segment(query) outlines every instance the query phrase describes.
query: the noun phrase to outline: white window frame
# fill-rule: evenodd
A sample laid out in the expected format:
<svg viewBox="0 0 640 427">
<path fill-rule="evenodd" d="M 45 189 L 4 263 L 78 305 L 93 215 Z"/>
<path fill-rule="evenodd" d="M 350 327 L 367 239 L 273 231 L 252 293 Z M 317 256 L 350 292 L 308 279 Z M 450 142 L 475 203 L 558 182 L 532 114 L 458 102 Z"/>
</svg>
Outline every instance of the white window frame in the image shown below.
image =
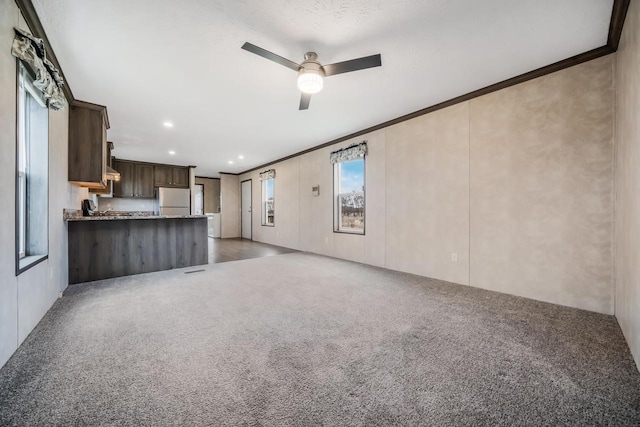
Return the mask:
<svg viewBox="0 0 640 427">
<path fill-rule="evenodd" d="M 333 164 L 334 170 L 334 195 L 333 199 L 334 207 L 334 233 L 343 233 L 359 235 L 365 235 L 366 225 L 366 161 L 365 157 L 360 158 L 343 162 L 338 162 Z M 343 226 L 342 221 L 342 201 L 344 197 L 355 195 L 362 195 L 364 224 L 362 229 L 347 227 Z M 342 164 L 350 162 L 354 162 L 355 161 L 363 161 L 363 184 L 361 192 L 354 192 L 346 193 L 342 191 L 341 184 Z"/>
<path fill-rule="evenodd" d="M 264 226 L 275 227 L 275 177 L 272 178 L 266 179 L 261 181 L 261 205 L 262 209 L 261 218 L 261 225 Z M 273 181 L 273 198 L 271 202 L 272 208 L 271 222 L 269 222 L 269 202 L 267 199 L 267 190 L 269 181 Z"/>
<path fill-rule="evenodd" d="M 24 73 L 25 73 L 24 67 L 20 64 L 18 82 L 17 136 L 18 140 L 17 153 L 17 184 L 16 188 L 17 194 L 17 203 L 16 212 L 18 248 L 18 256 L 20 260 L 26 257 L 26 243 L 27 202 L 26 196 L 27 188 L 27 157 L 26 153 L 27 135 L 26 137 L 28 114 L 25 113 L 27 109 L 26 102 L 27 92 Z"/>
<path fill-rule="evenodd" d="M 48 258 L 48 249 L 42 253 L 28 253 L 27 246 L 30 237 L 29 230 L 29 213 L 31 208 L 29 204 L 30 156 L 30 121 L 31 117 L 29 113 L 32 101 L 37 103 L 41 107 L 46 109 L 46 101 L 41 91 L 34 86 L 34 79 L 23 64 L 18 60 L 18 82 L 17 119 L 16 176 L 16 276 L 36 264 Z M 47 122 L 47 135 L 48 133 L 48 120 Z M 46 205 L 48 211 L 48 200 Z"/>
</svg>

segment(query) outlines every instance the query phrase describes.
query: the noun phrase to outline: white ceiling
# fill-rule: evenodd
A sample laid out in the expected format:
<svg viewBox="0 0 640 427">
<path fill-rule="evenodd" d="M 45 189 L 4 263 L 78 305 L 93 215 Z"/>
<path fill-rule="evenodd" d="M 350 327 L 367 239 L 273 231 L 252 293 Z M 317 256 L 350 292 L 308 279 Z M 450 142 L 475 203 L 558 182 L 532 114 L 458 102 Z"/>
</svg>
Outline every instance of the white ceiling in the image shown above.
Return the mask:
<svg viewBox="0 0 640 427">
<path fill-rule="evenodd" d="M 446 100 L 606 44 L 613 0 L 270 0 L 135 0 L 88 1 L 84 0 L 32 0 L 76 99 L 108 106 L 111 128 L 107 136 L 115 143 L 114 155 L 121 158 L 197 166 L 196 175 L 216 177 L 219 171 L 239 172 Z M 321 63 L 327 64 L 379 53 L 383 56 L 381 67 L 326 78 L 323 91 L 312 97 L 310 110 L 298 111 L 299 96 L 296 72 L 240 49 L 246 40 L 296 62 L 302 62 L 305 51 L 317 51 Z M 173 122 L 173 129 L 163 127 L 164 120 Z"/>
</svg>

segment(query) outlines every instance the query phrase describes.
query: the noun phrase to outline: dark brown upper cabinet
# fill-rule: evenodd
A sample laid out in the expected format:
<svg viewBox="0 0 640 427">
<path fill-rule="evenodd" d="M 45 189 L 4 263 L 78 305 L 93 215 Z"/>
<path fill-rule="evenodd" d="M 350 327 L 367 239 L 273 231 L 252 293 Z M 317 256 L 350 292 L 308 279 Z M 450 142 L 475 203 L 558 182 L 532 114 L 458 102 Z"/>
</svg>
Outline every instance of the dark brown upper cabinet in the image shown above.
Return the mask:
<svg viewBox="0 0 640 427">
<path fill-rule="evenodd" d="M 173 178 L 173 167 L 169 166 L 164 166 L 156 165 L 154 168 L 154 183 L 156 187 L 166 187 L 170 186 Z"/>
<path fill-rule="evenodd" d="M 152 198 L 155 196 L 153 182 L 153 164 L 141 163 L 123 160 L 114 160 L 114 168 L 119 172 L 121 177 L 119 181 L 114 181 L 113 188 L 113 196 L 124 198 Z"/>
<path fill-rule="evenodd" d="M 113 181 L 113 197 L 128 198 L 155 198 L 155 187 L 189 188 L 189 167 L 167 165 L 118 159 L 114 159 L 112 167 L 119 172 L 121 177 L 119 181 Z"/>
<path fill-rule="evenodd" d="M 149 164 L 144 164 L 140 163 L 135 165 L 135 197 L 146 198 L 154 198 L 154 166 Z"/>
<path fill-rule="evenodd" d="M 154 183 L 155 187 L 189 188 L 189 168 L 187 167 L 164 165 L 154 165 Z"/>
<path fill-rule="evenodd" d="M 173 186 L 187 188 L 189 187 L 189 167 L 175 167 L 173 171 L 173 177 L 174 179 Z"/>
<path fill-rule="evenodd" d="M 134 194 L 135 191 L 134 186 L 135 175 L 134 174 L 134 163 L 126 161 L 114 160 L 114 168 L 120 173 L 121 177 L 119 181 L 114 181 L 113 186 L 113 197 L 135 197 Z"/>
<path fill-rule="evenodd" d="M 107 145 L 107 131 L 109 124 L 106 107 L 77 100 L 70 105 L 69 118 L 68 176 L 68 180 L 74 184 L 82 187 L 97 188 L 102 188 L 106 187 Z"/>
</svg>

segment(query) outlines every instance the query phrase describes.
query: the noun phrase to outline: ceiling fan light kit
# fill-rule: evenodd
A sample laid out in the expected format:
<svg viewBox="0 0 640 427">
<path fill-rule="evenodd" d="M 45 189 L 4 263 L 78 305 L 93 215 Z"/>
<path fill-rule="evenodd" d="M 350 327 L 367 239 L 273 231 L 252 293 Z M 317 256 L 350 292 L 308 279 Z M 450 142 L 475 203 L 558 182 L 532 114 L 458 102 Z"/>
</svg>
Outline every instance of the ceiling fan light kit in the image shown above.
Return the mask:
<svg viewBox="0 0 640 427">
<path fill-rule="evenodd" d="M 301 92 L 308 94 L 315 94 L 321 91 L 323 87 L 323 83 L 324 71 L 321 66 L 317 61 L 317 54 L 314 52 L 307 52 L 305 55 L 305 61 L 301 64 L 297 81 L 297 85 Z"/>
<path fill-rule="evenodd" d="M 323 87 L 323 79 L 321 75 L 317 72 L 313 71 L 300 71 L 297 81 L 297 85 L 301 92 L 308 94 L 315 94 L 321 91 Z"/>
<path fill-rule="evenodd" d="M 300 103 L 299 110 L 304 110 L 308 109 L 311 95 L 320 92 L 323 87 L 323 77 L 380 66 L 381 66 L 381 55 L 379 54 L 347 61 L 327 65 L 323 67 L 317 60 L 317 54 L 314 52 L 307 52 L 304 57 L 302 64 L 298 64 L 264 49 L 247 42 L 241 48 L 270 60 L 298 72 L 297 86 L 302 92 Z"/>
</svg>

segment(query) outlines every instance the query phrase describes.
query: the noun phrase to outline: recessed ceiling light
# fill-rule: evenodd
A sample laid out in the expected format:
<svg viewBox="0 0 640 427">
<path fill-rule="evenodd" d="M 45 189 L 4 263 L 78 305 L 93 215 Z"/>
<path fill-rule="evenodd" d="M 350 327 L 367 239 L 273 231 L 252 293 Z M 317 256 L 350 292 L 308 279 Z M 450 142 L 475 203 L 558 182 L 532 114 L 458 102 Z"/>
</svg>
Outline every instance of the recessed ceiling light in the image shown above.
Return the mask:
<svg viewBox="0 0 640 427">
<path fill-rule="evenodd" d="M 234 163 L 231 159 L 230 161 L 229 159 L 228 164 L 233 164 Z"/>
<path fill-rule="evenodd" d="M 164 123 L 163 121 L 163 125 L 166 127 L 171 128 L 174 126 L 172 122 L 165 121 Z"/>
<path fill-rule="evenodd" d="M 175 155 L 176 153 L 175 151 L 171 150 L 170 150 L 167 152 L 171 155 Z"/>
<path fill-rule="evenodd" d="M 244 156 L 243 155 L 239 155 L 238 158 L 239 159 L 244 159 Z"/>
</svg>

